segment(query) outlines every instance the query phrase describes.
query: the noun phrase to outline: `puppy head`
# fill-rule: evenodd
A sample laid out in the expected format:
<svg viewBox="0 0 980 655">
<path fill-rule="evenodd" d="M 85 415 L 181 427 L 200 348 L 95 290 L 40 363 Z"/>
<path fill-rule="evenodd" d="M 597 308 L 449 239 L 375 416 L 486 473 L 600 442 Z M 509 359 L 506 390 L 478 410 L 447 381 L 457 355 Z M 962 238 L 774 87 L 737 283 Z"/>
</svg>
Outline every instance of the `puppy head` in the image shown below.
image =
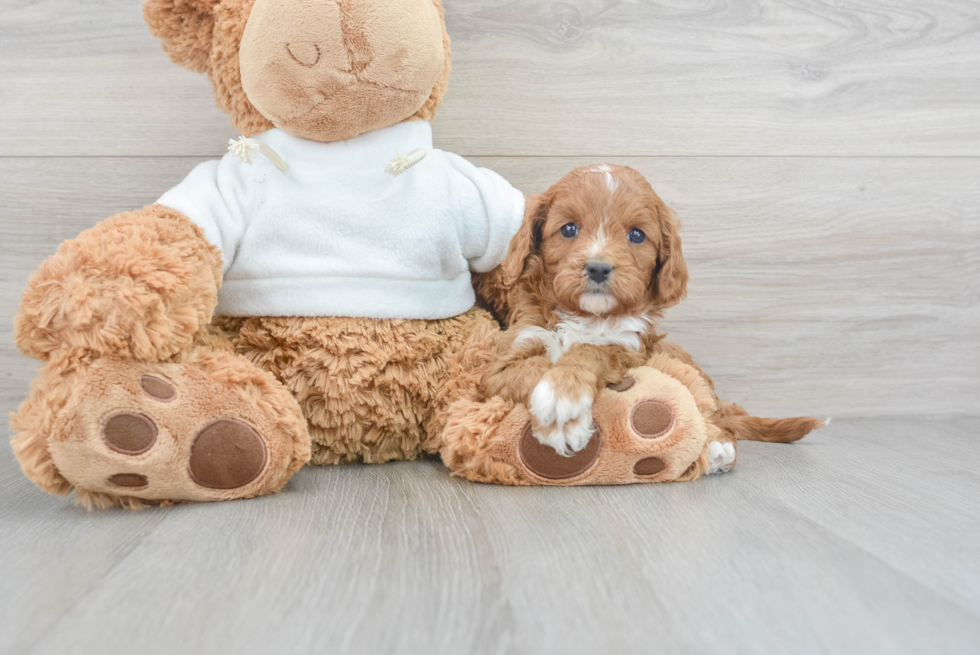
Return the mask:
<svg viewBox="0 0 980 655">
<path fill-rule="evenodd" d="M 659 311 L 677 304 L 685 296 L 688 274 L 682 253 L 678 223 L 673 214 L 639 172 L 627 167 L 602 164 L 575 169 L 543 194 L 529 198 L 527 214 L 521 231 L 512 242 L 510 257 L 504 266 L 505 281 L 535 280 L 545 301 L 568 314 L 603 317 L 638 316 Z"/>
</svg>

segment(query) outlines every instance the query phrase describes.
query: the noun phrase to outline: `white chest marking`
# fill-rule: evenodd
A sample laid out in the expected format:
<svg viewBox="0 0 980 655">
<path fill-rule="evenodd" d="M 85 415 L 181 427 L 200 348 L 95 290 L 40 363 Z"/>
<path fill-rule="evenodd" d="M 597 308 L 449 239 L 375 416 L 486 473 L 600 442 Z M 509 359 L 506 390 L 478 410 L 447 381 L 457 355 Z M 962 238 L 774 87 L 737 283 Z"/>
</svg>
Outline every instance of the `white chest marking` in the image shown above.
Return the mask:
<svg viewBox="0 0 980 655">
<path fill-rule="evenodd" d="M 598 319 L 561 315 L 562 320 L 553 331 L 537 326 L 526 327 L 520 331 L 514 342 L 514 347 L 537 340 L 545 346 L 550 360 L 554 363 L 575 344 L 580 343 L 599 346 L 606 345 L 620 345 L 633 350 L 640 350 L 642 346 L 642 335 L 646 333 L 650 325 L 650 320 L 646 317 L 633 317 Z"/>
</svg>

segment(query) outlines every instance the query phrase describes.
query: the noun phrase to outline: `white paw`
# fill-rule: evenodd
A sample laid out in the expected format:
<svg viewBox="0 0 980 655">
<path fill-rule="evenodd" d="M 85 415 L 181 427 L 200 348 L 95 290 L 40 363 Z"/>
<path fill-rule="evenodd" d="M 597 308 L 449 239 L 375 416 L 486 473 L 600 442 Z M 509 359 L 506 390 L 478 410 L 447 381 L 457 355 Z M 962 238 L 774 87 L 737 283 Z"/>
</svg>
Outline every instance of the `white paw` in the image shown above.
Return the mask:
<svg viewBox="0 0 980 655">
<path fill-rule="evenodd" d="M 569 398 L 557 393 L 550 381 L 543 379 L 536 385 L 530 400 L 530 411 L 540 427 L 534 431 L 534 435 L 542 444 L 552 447 L 558 454 L 568 457 L 585 448 L 593 434 L 591 410 L 593 399 L 591 395 L 585 394 L 578 398 Z"/>
<path fill-rule="evenodd" d="M 555 423 L 555 407 L 556 403 L 555 390 L 548 380 L 541 380 L 536 386 L 532 393 L 530 401 L 530 411 L 540 424 L 549 425 Z"/>
<path fill-rule="evenodd" d="M 726 472 L 732 469 L 736 458 L 736 452 L 734 444 L 727 442 L 723 442 L 713 441 L 708 444 L 707 451 L 710 469 L 709 467 L 708 475 L 722 472 Z"/>
</svg>

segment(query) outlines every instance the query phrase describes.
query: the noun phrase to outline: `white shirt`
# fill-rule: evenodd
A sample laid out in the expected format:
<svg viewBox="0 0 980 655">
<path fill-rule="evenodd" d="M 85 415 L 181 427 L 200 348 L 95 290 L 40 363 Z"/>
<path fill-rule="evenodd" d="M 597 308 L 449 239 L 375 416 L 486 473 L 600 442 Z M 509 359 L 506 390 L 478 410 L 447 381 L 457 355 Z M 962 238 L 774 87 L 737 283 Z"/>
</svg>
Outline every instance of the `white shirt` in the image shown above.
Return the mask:
<svg viewBox="0 0 980 655">
<path fill-rule="evenodd" d="M 323 143 L 297 138 L 275 128 L 253 137 L 279 154 L 290 168 L 282 173 L 261 153 L 250 166 L 233 155 L 198 165 L 183 182 L 163 196 L 158 202 L 187 216 L 203 229 L 208 240 L 222 251 L 225 275 L 216 313 L 228 316 L 332 316 L 440 319 L 462 314 L 476 303 L 469 272 L 486 272 L 500 264 L 524 217 L 525 197 L 496 173 L 476 167 L 458 155 L 433 149 L 430 123 L 413 120 L 341 142 Z M 385 166 L 399 154 L 407 155 L 422 147 L 426 157 L 398 177 L 385 172 Z"/>
</svg>

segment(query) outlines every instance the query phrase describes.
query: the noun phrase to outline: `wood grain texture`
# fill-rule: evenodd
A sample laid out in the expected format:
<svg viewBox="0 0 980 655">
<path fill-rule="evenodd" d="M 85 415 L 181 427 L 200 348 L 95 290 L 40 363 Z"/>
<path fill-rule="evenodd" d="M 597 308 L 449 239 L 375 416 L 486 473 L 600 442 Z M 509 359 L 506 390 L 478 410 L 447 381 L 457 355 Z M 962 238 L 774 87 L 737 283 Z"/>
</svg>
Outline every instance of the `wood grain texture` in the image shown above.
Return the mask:
<svg viewBox="0 0 980 655">
<path fill-rule="evenodd" d="M 465 155 L 907 155 L 980 156 L 980 5 L 973 0 L 865 0 L 848 4 L 810 0 L 685 1 L 559 0 L 446 0 L 448 23 L 454 42 L 454 75 L 437 127 L 441 147 Z M 232 131 L 225 116 L 213 106 L 210 82 L 171 64 L 143 23 L 135 0 L 12 2 L 15 10 L 0 12 L 0 109 L 6 119 L 0 125 L 0 156 L 69 155 L 216 155 Z"/>
<path fill-rule="evenodd" d="M 687 484 L 622 488 L 536 489 L 495 488 L 452 479 L 437 462 L 301 470 L 282 494 L 252 501 L 179 507 L 161 511 L 86 513 L 36 491 L 15 471 L 7 452 L 0 455 L 0 580 L 0 652 L 22 655 L 53 653 L 408 653 L 787 652 L 798 653 L 970 653 L 980 642 L 977 561 L 967 552 L 980 536 L 974 509 L 980 500 L 975 449 L 961 448 L 980 428 L 977 419 L 840 422 L 794 446 L 743 444 L 736 473 Z"/>
<path fill-rule="evenodd" d="M 980 390 L 980 207 L 980 160 L 907 159 L 717 158 L 611 158 L 616 162 L 634 166 L 647 176 L 684 222 L 684 250 L 692 275 L 689 298 L 668 313 L 662 327 L 714 377 L 720 393 L 763 415 L 815 414 L 819 416 L 950 415 L 975 413 Z M 64 240 L 111 214 L 149 204 L 178 181 L 199 161 L 191 158 L 114 159 L 45 159 L 0 160 L 0 178 L 10 182 L 0 190 L 0 203 L 9 219 L 0 224 L 8 265 L 0 275 L 0 364 L 14 376 L 0 379 L 0 398 L 23 398 L 33 365 L 15 353 L 8 332 L 26 277 Z M 541 191 L 567 171 L 591 160 L 574 158 L 476 158 L 476 163 L 493 167 L 527 193 Z"/>
</svg>

